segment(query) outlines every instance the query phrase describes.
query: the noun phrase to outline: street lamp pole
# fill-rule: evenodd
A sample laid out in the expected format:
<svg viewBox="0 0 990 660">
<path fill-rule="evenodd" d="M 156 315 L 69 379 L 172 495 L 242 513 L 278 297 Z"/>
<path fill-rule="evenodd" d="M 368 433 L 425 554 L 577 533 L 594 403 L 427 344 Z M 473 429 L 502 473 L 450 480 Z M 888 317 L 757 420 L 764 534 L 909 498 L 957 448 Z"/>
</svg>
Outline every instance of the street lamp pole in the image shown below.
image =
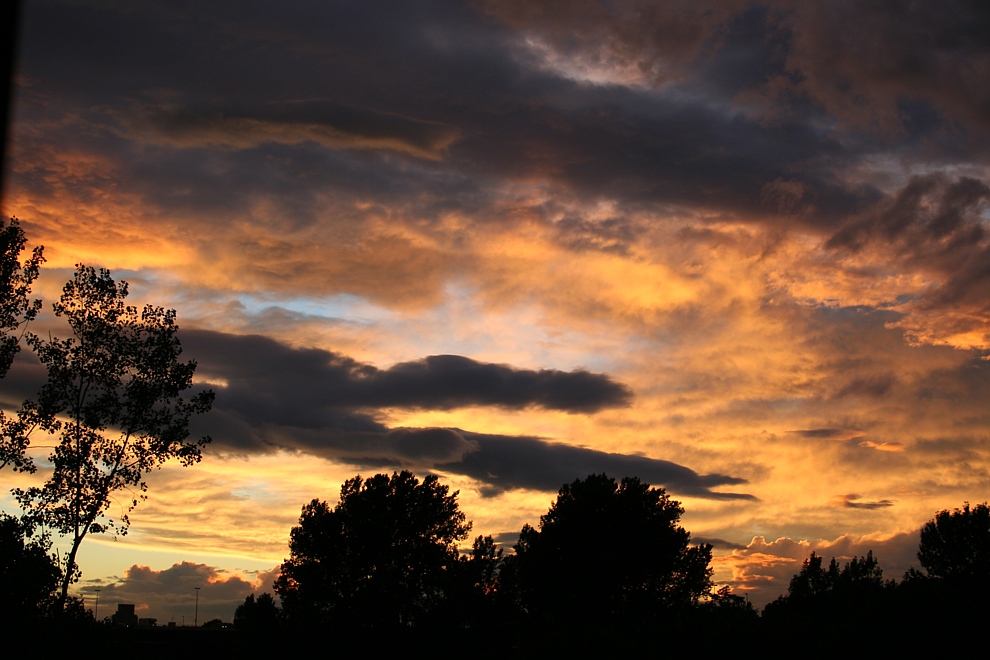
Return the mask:
<svg viewBox="0 0 990 660">
<path fill-rule="evenodd" d="M 98 613 L 100 589 L 95 589 L 96 595 L 96 600 L 94 616 L 98 624 L 99 620 Z"/>
<path fill-rule="evenodd" d="M 200 587 L 195 587 L 196 595 L 196 603 L 194 623 L 194 627 L 198 627 L 198 603 Z"/>
</svg>

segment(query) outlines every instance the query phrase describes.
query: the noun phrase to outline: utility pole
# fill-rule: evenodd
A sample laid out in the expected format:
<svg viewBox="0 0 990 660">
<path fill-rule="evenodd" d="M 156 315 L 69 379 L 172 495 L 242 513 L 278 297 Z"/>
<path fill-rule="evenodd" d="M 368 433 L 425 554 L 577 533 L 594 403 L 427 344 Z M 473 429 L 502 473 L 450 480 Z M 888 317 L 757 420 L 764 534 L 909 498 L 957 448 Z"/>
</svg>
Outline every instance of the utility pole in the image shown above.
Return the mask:
<svg viewBox="0 0 990 660">
<path fill-rule="evenodd" d="M 94 617 L 97 623 L 99 623 L 98 611 L 99 603 L 99 599 L 100 589 L 96 589 L 96 601 L 95 608 Z"/>
<path fill-rule="evenodd" d="M 194 623 L 194 627 L 198 627 L 198 602 L 200 587 L 195 587 L 196 595 L 196 603 Z"/>
</svg>

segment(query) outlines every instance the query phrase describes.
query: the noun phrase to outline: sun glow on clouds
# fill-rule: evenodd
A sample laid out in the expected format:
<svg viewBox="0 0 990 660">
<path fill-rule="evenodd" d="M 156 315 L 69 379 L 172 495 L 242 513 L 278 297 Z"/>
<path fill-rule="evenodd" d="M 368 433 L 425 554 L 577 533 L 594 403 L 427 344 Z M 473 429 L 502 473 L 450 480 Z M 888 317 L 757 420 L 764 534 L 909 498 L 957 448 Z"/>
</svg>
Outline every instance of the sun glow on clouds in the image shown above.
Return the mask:
<svg viewBox="0 0 990 660">
<path fill-rule="evenodd" d="M 986 158 L 985 83 L 958 61 L 985 63 L 987 54 L 954 34 L 977 19 L 964 7 L 932 17 L 923 3 L 893 17 L 884 6 L 862 7 L 883 38 L 842 45 L 846 16 L 819 3 L 749 7 L 746 2 L 574 4 L 482 2 L 452 13 L 414 2 L 382 13 L 370 2 L 343 13 L 336 3 L 317 3 L 272 25 L 249 8 L 230 20 L 202 11 L 190 22 L 178 12 L 90 11 L 84 3 L 57 13 L 28 2 L 22 68 L 3 212 L 20 218 L 31 242 L 45 244 L 48 261 L 36 291 L 50 304 L 76 261 L 105 266 L 131 282 L 132 301 L 177 308 L 189 359 L 200 360 L 199 378 L 219 390 L 213 417 L 219 439 L 196 468 L 158 472 L 122 546 L 141 552 L 183 552 L 199 564 L 128 561 L 113 571 L 154 563 L 149 581 L 207 575 L 214 558 L 247 556 L 277 564 L 300 507 L 314 497 L 334 500 L 343 479 L 415 463 L 396 436 L 422 441 L 426 455 L 456 434 L 415 430 L 461 428 L 460 448 L 515 446 L 519 457 L 551 456 L 549 445 L 659 461 L 728 480 L 717 491 L 756 499 L 723 499 L 676 481 L 671 494 L 686 504 L 685 524 L 698 538 L 722 539 L 717 573 L 739 587 L 779 592 L 812 548 L 859 555 L 872 547 L 886 568 L 908 555 L 891 540 L 918 528 L 935 510 L 980 498 L 990 486 L 986 401 L 990 393 Z M 478 533 L 510 536 L 545 512 L 553 493 L 529 489 L 533 480 L 499 492 L 482 470 L 417 466 L 442 472 Z M 465 397 L 456 405 L 377 391 L 381 399 L 355 399 L 359 372 L 387 382 L 397 364 L 419 374 L 431 355 L 470 358 Z M 548 399 L 498 400 L 500 377 L 515 382 L 591 382 L 628 392 L 598 409 L 547 405 Z M 297 372 L 275 384 L 265 377 L 288 360 Z M 935 51 L 901 36 L 928 29 Z M 31 328 L 64 333 L 48 313 Z M 116 57 L 120 35 L 133 35 L 125 62 Z M 225 362 L 222 353 L 236 344 L 247 348 Z"/>
<path fill-rule="evenodd" d="M 810 350 L 796 330 L 794 312 L 802 306 L 787 305 L 786 291 L 776 289 L 777 302 L 767 304 L 765 282 L 797 256 L 787 243 L 777 242 L 775 254 L 756 260 L 751 252 L 765 240 L 752 230 L 734 226 L 703 234 L 706 240 L 685 240 L 667 252 L 679 253 L 678 271 L 636 255 L 593 254 L 582 269 L 570 260 L 574 254 L 558 246 L 537 227 L 527 236 L 488 234 L 487 251 L 475 248 L 482 257 L 500 265 L 494 289 L 483 289 L 491 303 L 472 309 L 475 319 L 460 318 L 449 325 L 470 342 L 473 327 L 490 337 L 508 336 L 503 353 L 489 343 L 479 357 L 521 365 L 572 367 L 590 363 L 611 370 L 636 388 L 637 408 L 587 417 L 531 411 L 507 413 L 485 409 L 414 413 L 383 411 L 394 426 L 484 428 L 487 432 L 548 437 L 593 445 L 607 451 L 638 451 L 694 465 L 720 460 L 698 449 L 741 448 L 740 440 L 720 440 L 741 421 L 760 409 L 784 431 L 792 414 L 806 415 L 810 404 L 827 394 L 828 357 Z M 799 492 L 829 501 L 842 482 L 812 489 L 798 477 L 815 468 L 818 458 L 807 457 L 804 448 L 775 444 L 760 446 L 761 463 L 773 465 L 777 485 L 794 484 L 777 492 L 756 470 L 741 468 L 764 498 L 788 500 Z M 676 341 L 653 347 L 654 370 L 640 372 L 619 350 L 647 327 L 677 328 L 677 314 L 686 312 L 696 331 L 695 336 L 678 336 Z M 410 326 L 392 314 L 381 314 L 372 327 L 393 336 L 377 342 L 405 346 L 393 359 L 418 357 L 426 348 L 438 351 L 471 348 L 448 338 L 441 344 L 403 338 Z M 553 364 L 564 354 L 538 340 L 548 325 L 584 327 L 585 354 L 575 353 L 563 364 Z M 187 507 L 206 517 L 202 504 L 175 498 L 176 510 L 157 517 L 150 515 L 141 526 L 158 547 L 197 546 L 202 540 L 157 535 L 177 511 Z M 505 306 L 529 283 L 529 300 L 539 303 L 531 325 L 519 325 L 519 306 Z M 227 482 L 194 481 L 189 491 L 227 490 L 231 507 L 243 507 L 244 501 Z M 296 312 L 319 310 L 319 303 L 298 299 L 284 302 L 270 293 L 265 299 Z M 903 442 L 872 438 L 855 442 L 858 447 L 886 450 L 903 449 Z M 261 299 L 239 296 L 246 318 L 262 315 L 266 308 Z M 265 543 L 274 548 L 284 544 L 284 530 L 294 519 L 296 505 L 285 507 L 282 530 Z M 439 307 L 411 319 L 411 323 L 430 328 L 432 314 L 450 314 Z M 324 482 L 324 491 L 333 492 L 350 470 L 338 465 L 338 483 Z M 595 329 L 595 309 L 614 324 Z M 608 364 L 600 362 L 609 343 L 615 351 Z M 671 235 L 692 236 L 690 226 L 672 231 Z M 241 543 L 236 537 L 222 543 L 230 551 Z M 355 318 L 351 308 L 340 308 L 341 316 Z M 288 501 L 283 485 L 272 490 Z M 615 326 L 616 318 L 627 318 L 627 326 Z M 695 436 L 692 449 L 679 444 Z M 332 330 L 326 344 L 331 345 L 339 331 Z M 338 297 L 362 305 L 360 298 Z M 252 531 L 244 538 L 265 538 Z M 598 335 L 600 340 L 589 345 L 587 339 Z M 835 453 L 820 446 L 819 454 Z M 308 496 L 299 491 L 299 503 Z M 794 511 L 795 521 L 805 515 Z M 239 529 L 250 528 L 245 519 Z"/>
<path fill-rule="evenodd" d="M 342 481 L 353 475 L 350 468 L 311 461 L 300 461 L 298 454 L 281 452 L 252 457 L 223 456 L 210 451 L 194 471 L 172 465 L 149 476 L 148 500 L 131 514 L 132 532 L 117 541 L 137 550 L 183 552 L 203 560 L 209 557 L 246 557 L 278 564 L 285 556 L 289 529 L 297 521 L 300 508 L 314 497 L 335 499 Z M 175 520 L 182 520 L 181 532 L 175 525 Z"/>
<path fill-rule="evenodd" d="M 822 460 L 837 467 L 848 461 L 851 447 L 905 453 L 905 442 L 894 428 L 881 435 L 869 428 L 815 445 L 780 440 L 791 428 L 828 423 L 831 415 L 859 416 L 866 410 L 856 399 L 837 398 L 830 347 L 817 340 L 799 314 L 808 302 L 791 300 L 788 289 L 768 285 L 803 255 L 790 241 L 777 241 L 770 255 L 755 252 L 767 240 L 755 230 L 739 226 L 704 232 L 702 241 L 691 224 L 668 231 L 667 237 L 682 236 L 680 244 L 651 253 L 590 255 L 576 263 L 573 252 L 554 243 L 551 230 L 537 225 L 523 236 L 486 231 L 475 243 L 477 299 L 448 289 L 444 303 L 410 315 L 386 311 L 347 293 L 326 304 L 314 299 L 234 294 L 247 328 L 274 305 L 296 314 L 366 318 L 360 327 L 327 326 L 318 345 L 355 347 L 355 335 L 374 332 L 373 343 L 388 350 L 354 350 L 357 357 L 374 355 L 381 366 L 435 352 L 460 352 L 520 366 L 571 368 L 590 365 L 611 372 L 635 389 L 637 407 L 590 417 L 538 411 L 505 411 L 483 408 L 448 411 L 381 411 L 391 426 L 468 428 L 512 435 L 536 435 L 611 451 L 639 452 L 710 470 L 746 476 L 763 502 L 831 501 L 863 478 L 861 469 L 813 485 L 802 477 L 822 469 Z M 340 482 L 362 469 L 325 461 L 326 476 L 313 480 L 313 472 L 294 470 L 298 457 L 287 453 L 279 458 L 206 460 L 191 472 L 174 469 L 152 483 L 150 500 L 134 513 L 134 530 L 126 542 L 135 549 L 182 549 L 202 555 L 283 558 L 287 532 L 298 515 L 298 507 L 312 497 L 335 497 Z M 480 499 L 475 483 L 448 476 L 463 492 L 461 501 L 479 533 L 508 533 L 546 512 L 546 493 L 515 493 Z M 682 498 L 690 508 L 686 520 L 697 535 L 747 529 L 749 514 L 742 510 L 711 507 L 694 498 Z M 864 388 L 881 393 L 914 378 L 915 360 L 907 370 L 894 361 L 882 363 L 894 376 Z M 818 517 L 805 507 L 787 508 L 777 511 L 777 525 L 806 524 Z M 639 340 L 649 347 L 651 369 L 644 370 L 622 349 Z M 426 331 L 442 319 L 453 335 L 425 341 L 415 327 Z M 890 532 L 924 519 L 913 511 L 891 520 Z M 758 464 L 746 465 L 718 454 L 727 451 L 758 456 Z M 900 485 L 897 480 L 884 484 L 873 474 L 878 496 Z M 176 516 L 193 521 L 192 532 L 176 533 Z M 899 334 L 881 324 L 858 336 Z M 651 344 L 642 333 L 659 331 L 671 341 Z M 845 379 L 850 382 L 875 371 L 857 366 Z M 733 432 L 757 418 L 749 439 Z M 761 426 L 776 429 L 777 440 L 761 440 Z M 556 326 L 571 340 L 547 343 Z M 277 482 L 256 483 L 258 473 L 271 474 Z M 934 361 L 948 367 L 956 361 L 942 357 Z M 785 561 L 776 572 L 794 571 Z M 872 362 L 887 360 L 882 353 L 872 355 Z M 748 574 L 731 579 L 743 586 Z M 694 334 L 678 332 L 687 323 Z"/>
<path fill-rule="evenodd" d="M 338 498 L 341 482 L 359 473 L 368 476 L 380 471 L 282 452 L 267 455 L 250 457 L 208 455 L 194 472 L 170 465 L 151 477 L 148 500 L 132 513 L 132 530 L 127 536 L 118 538 L 114 545 L 146 553 L 166 552 L 209 563 L 237 561 L 240 557 L 277 566 L 286 556 L 289 530 L 297 522 L 301 507 L 315 497 L 335 504 Z M 493 498 L 479 496 L 480 484 L 454 474 L 446 474 L 443 481 L 459 492 L 460 507 L 475 524 L 469 544 L 479 534 L 511 534 L 520 531 L 519 519 L 535 520 L 546 511 L 549 501 L 547 492 L 521 490 L 510 491 Z M 181 533 L 176 530 L 175 520 L 183 520 Z"/>
<path fill-rule="evenodd" d="M 746 594 L 755 606 L 761 607 L 781 593 L 785 591 L 791 576 L 797 572 L 813 550 L 827 562 L 834 558 L 841 565 L 855 556 L 863 556 L 872 549 L 875 556 L 883 559 L 884 579 L 900 579 L 909 568 L 918 566 L 916 557 L 918 538 L 916 531 L 893 535 L 874 534 L 861 536 L 844 535 L 834 539 L 797 540 L 784 537 L 769 541 L 763 536 L 756 536 L 745 546 L 717 549 L 713 565 L 716 580 L 730 585 L 740 593 Z"/>
</svg>

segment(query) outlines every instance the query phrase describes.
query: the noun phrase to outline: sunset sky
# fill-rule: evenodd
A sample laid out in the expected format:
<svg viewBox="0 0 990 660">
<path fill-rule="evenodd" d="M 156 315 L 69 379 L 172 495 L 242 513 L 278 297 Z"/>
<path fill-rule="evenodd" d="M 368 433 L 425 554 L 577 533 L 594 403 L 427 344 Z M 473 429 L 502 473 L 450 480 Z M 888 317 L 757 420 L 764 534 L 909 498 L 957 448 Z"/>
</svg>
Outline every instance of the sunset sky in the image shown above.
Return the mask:
<svg viewBox="0 0 990 660">
<path fill-rule="evenodd" d="M 86 539 L 79 593 L 101 589 L 101 618 L 120 602 L 136 602 L 139 615 L 192 623 L 195 587 L 201 585 L 199 619 L 224 618 L 252 591 L 268 590 L 302 506 L 314 498 L 336 501 L 343 479 L 405 468 L 442 475 L 475 528 L 511 546 L 524 523 L 537 524 L 563 482 L 601 471 L 663 486 L 686 510 L 682 522 L 696 540 L 713 543 L 715 579 L 760 606 L 781 593 L 810 552 L 847 559 L 872 548 L 889 578 L 916 564 L 918 530 L 936 511 L 990 498 L 990 11 L 986 2 L 599 1 L 327 2 L 28 0 L 25 4 L 2 213 L 19 218 L 31 245 L 44 244 L 47 261 L 35 290 L 49 309 L 77 262 L 108 268 L 131 286 L 131 300 L 176 308 L 185 358 L 198 360 L 197 381 L 216 391 L 214 410 L 196 421 L 195 433 L 214 438 L 199 466 L 157 471 L 125 537 Z M 2 386 L 3 404 L 11 410 L 44 379 L 38 363 L 24 350 Z M 67 329 L 46 313 L 31 329 L 66 337 Z M 32 479 L 3 471 L 4 492 Z"/>
</svg>

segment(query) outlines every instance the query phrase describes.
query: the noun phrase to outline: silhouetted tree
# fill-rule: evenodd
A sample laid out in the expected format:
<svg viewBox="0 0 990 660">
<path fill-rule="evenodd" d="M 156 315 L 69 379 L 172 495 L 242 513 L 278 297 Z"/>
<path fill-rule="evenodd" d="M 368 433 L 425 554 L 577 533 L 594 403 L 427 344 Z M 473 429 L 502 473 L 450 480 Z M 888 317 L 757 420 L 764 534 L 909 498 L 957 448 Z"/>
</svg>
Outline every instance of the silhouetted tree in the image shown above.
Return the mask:
<svg viewBox="0 0 990 660">
<path fill-rule="evenodd" d="M 823 558 L 814 552 L 804 562 L 800 571 L 791 578 L 787 594 L 768 604 L 762 615 L 769 626 L 769 633 L 779 643 L 804 641 L 813 645 L 816 650 L 841 649 L 853 639 L 872 648 L 882 646 L 884 639 L 876 633 L 881 621 L 893 622 L 894 618 L 892 608 L 896 594 L 894 581 L 883 579 L 882 570 L 872 552 L 863 557 L 854 557 L 842 567 L 832 558 L 827 568 L 823 566 Z M 828 622 L 828 635 L 821 635 L 822 621 Z"/>
<path fill-rule="evenodd" d="M 41 307 L 41 300 L 30 300 L 31 287 L 39 272 L 40 265 L 44 260 L 42 247 L 36 247 L 28 259 L 21 263 L 20 256 L 26 242 L 26 237 L 16 218 L 11 218 L 8 224 L 0 223 L 0 379 L 6 375 L 20 347 L 20 339 L 28 323 L 34 319 Z M 0 410 L 0 469 L 10 465 L 16 470 L 33 471 L 34 467 L 26 453 L 27 439 L 23 426 L 18 420 L 9 418 Z"/>
<path fill-rule="evenodd" d="M 290 534 L 290 557 L 283 565 L 275 586 L 288 621 L 297 624 L 320 622 L 338 626 L 338 630 L 366 626 L 388 629 L 416 625 L 443 601 L 450 574 L 460 564 L 456 543 L 466 537 L 471 526 L 456 505 L 457 492 L 450 494 L 434 474 L 427 476 L 421 484 L 410 472 L 393 473 L 392 477 L 381 473 L 365 481 L 358 476 L 343 483 L 339 503 L 333 507 L 317 499 L 304 507 L 298 524 Z"/>
<path fill-rule="evenodd" d="M 492 594 L 500 589 L 500 574 L 503 563 L 503 550 L 495 544 L 494 539 L 490 536 L 478 536 L 474 542 L 470 559 L 467 563 L 470 584 L 481 594 Z"/>
<path fill-rule="evenodd" d="M 921 530 L 918 557 L 924 572 L 911 568 L 898 588 L 902 618 L 915 627 L 921 626 L 960 627 L 967 628 L 983 626 L 990 615 L 990 602 L 985 595 L 990 587 L 990 508 L 984 503 L 971 507 L 967 501 L 961 509 L 939 511 Z"/>
<path fill-rule="evenodd" d="M 491 536 L 477 536 L 469 555 L 461 557 L 458 563 L 448 568 L 448 578 L 445 584 L 443 603 L 432 613 L 431 622 L 434 628 L 447 631 L 457 628 L 479 634 L 484 630 L 493 635 L 499 634 L 497 630 L 510 625 L 515 614 L 512 602 L 503 582 L 503 570 L 506 565 L 503 549 L 498 547 Z"/>
<path fill-rule="evenodd" d="M 243 630 L 254 633 L 271 633 L 279 628 L 279 608 L 271 594 L 263 593 L 256 599 L 252 592 L 236 610 L 233 622 L 234 627 Z"/>
<path fill-rule="evenodd" d="M 31 286 L 39 274 L 40 265 L 44 262 L 43 246 L 36 247 L 29 258 L 22 263 L 20 257 L 26 243 L 26 237 L 17 219 L 12 217 L 8 223 L 0 222 L 0 378 L 6 375 L 19 348 L 20 333 L 29 321 L 33 320 L 41 308 L 41 300 L 30 300 Z"/>
<path fill-rule="evenodd" d="M 57 589 L 62 577 L 62 573 L 57 563 L 48 553 L 50 545 L 44 537 L 34 537 L 21 521 L 3 513 L 0 517 L 0 584 L 2 588 L 0 599 L 0 620 L 8 625 L 48 614 L 55 599 Z"/>
<path fill-rule="evenodd" d="M 837 563 L 833 557 L 827 569 L 823 568 L 823 558 L 812 551 L 808 559 L 804 561 L 801 570 L 790 579 L 787 598 L 794 601 L 810 600 L 832 592 L 838 581 L 840 571 Z"/>
<path fill-rule="evenodd" d="M 808 604 L 821 604 L 826 599 L 861 599 L 880 592 L 891 584 L 883 580 L 882 570 L 870 550 L 865 557 L 853 557 L 842 569 L 833 557 L 827 569 L 823 567 L 823 558 L 814 552 L 803 563 L 801 570 L 791 578 L 787 595 L 777 600 L 785 600 L 789 605 Z"/>
<path fill-rule="evenodd" d="M 759 624 L 759 614 L 747 598 L 731 593 L 729 586 L 724 586 L 704 597 L 692 617 L 692 631 L 696 637 L 704 637 L 707 641 L 705 650 L 712 654 L 718 651 L 737 652 L 747 644 L 756 641 L 756 635 Z"/>
<path fill-rule="evenodd" d="M 198 462 L 208 438 L 188 442 L 190 416 L 210 410 L 214 394 L 210 391 L 201 392 L 186 400 L 179 394 L 191 387 L 196 362 L 180 362 L 181 345 L 176 335 L 175 311 L 148 305 L 141 311 L 125 304 L 127 282 L 116 283 L 108 272 L 79 265 L 53 309 L 56 317 L 67 318 L 73 338 L 47 340 L 29 333 L 27 340 L 49 373 L 36 401 L 26 401 L 19 414 L 22 423 L 55 436 L 55 449 L 49 458 L 54 470 L 44 486 L 15 491 L 19 502 L 34 520 L 69 538 L 70 544 L 63 569 L 60 599 L 64 603 L 70 583 L 77 577 L 76 554 L 86 535 L 110 531 L 125 534 L 130 523 L 126 513 L 135 507 L 146 489 L 145 474 L 173 458 L 187 466 Z M 114 518 L 107 517 L 115 494 L 127 490 L 128 500 Z"/>
<path fill-rule="evenodd" d="M 683 511 L 678 502 L 671 500 L 662 488 L 653 488 L 633 477 L 622 478 L 621 484 L 601 473 L 562 486 L 548 513 L 541 517 L 539 531 L 526 524 L 521 533 L 513 568 L 523 606 L 539 620 L 575 626 L 594 625 L 610 621 L 628 622 L 690 607 L 711 590 L 711 545 L 690 546 L 690 534 L 677 524 Z"/>
<path fill-rule="evenodd" d="M 985 503 L 971 507 L 967 501 L 962 509 L 956 509 L 952 512 L 941 510 L 921 529 L 918 558 L 928 577 L 968 584 L 976 582 L 983 584 L 990 583 L 990 507 Z"/>
</svg>

